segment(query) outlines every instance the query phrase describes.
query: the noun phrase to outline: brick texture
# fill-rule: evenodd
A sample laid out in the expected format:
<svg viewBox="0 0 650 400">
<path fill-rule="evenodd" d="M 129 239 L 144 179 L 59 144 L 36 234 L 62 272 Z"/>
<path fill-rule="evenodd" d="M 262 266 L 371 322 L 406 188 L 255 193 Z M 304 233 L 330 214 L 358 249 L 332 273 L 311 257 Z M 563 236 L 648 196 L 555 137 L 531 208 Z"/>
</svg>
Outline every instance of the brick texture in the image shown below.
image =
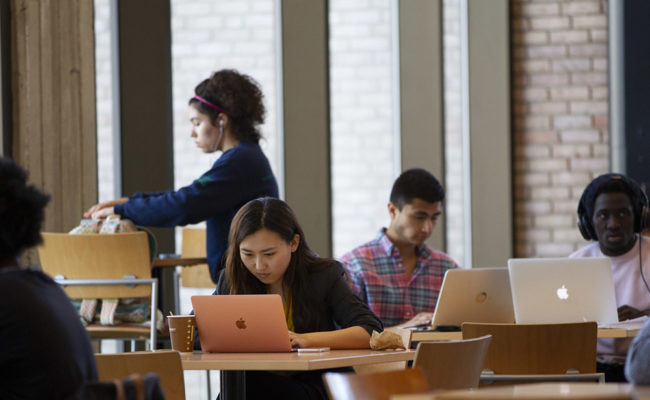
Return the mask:
<svg viewBox="0 0 650 400">
<path fill-rule="evenodd" d="M 565 256 L 585 244 L 576 228 L 576 211 L 578 199 L 587 183 L 596 176 L 609 170 L 609 157 L 607 123 L 608 119 L 607 0 L 555 1 L 511 0 L 512 31 L 513 149 L 513 164 L 515 199 L 515 248 L 517 257 Z"/>
</svg>

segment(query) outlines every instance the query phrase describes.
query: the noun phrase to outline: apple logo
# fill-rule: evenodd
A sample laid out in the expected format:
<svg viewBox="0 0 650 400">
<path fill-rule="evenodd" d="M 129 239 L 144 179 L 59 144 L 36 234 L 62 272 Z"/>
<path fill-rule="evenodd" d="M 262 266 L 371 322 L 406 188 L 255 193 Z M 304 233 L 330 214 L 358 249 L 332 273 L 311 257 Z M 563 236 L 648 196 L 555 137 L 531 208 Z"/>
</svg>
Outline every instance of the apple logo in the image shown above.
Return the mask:
<svg viewBox="0 0 650 400">
<path fill-rule="evenodd" d="M 476 296 L 475 301 L 478 303 L 482 303 L 486 301 L 487 297 L 488 297 L 486 292 L 481 292 Z"/>
<path fill-rule="evenodd" d="M 235 322 L 237 328 L 241 329 L 245 329 L 247 328 L 246 323 L 244 319 L 240 317 L 240 319 Z"/>
<path fill-rule="evenodd" d="M 557 297 L 562 300 L 565 300 L 569 298 L 568 289 L 564 286 L 566 285 L 562 285 L 561 288 L 557 289 Z"/>
</svg>

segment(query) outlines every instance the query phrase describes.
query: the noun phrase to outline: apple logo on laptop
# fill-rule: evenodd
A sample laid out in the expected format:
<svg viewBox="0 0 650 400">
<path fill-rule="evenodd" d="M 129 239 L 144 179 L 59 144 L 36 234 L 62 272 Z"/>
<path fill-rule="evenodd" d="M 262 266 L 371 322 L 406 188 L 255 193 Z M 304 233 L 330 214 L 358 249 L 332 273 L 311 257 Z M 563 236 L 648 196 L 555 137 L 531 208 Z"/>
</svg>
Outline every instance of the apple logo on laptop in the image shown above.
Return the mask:
<svg viewBox="0 0 650 400">
<path fill-rule="evenodd" d="M 559 299 L 564 300 L 568 299 L 568 296 L 569 298 L 568 289 L 564 286 L 566 285 L 562 285 L 556 292 Z"/>
<path fill-rule="evenodd" d="M 485 302 L 488 296 L 486 292 L 483 291 L 483 292 L 478 293 L 475 299 L 477 303 L 481 303 Z"/>
<path fill-rule="evenodd" d="M 236 325 L 238 329 L 245 329 L 247 328 L 245 320 L 244 320 L 241 316 L 240 319 L 235 322 Z"/>
</svg>

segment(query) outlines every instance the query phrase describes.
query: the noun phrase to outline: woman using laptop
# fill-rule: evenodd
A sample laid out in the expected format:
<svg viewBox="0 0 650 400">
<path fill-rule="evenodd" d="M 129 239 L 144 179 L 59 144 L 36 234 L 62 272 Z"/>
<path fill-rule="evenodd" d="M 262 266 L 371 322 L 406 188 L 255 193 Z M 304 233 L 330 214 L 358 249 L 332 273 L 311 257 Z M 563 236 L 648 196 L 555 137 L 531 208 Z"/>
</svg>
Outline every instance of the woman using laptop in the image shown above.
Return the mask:
<svg viewBox="0 0 650 400">
<path fill-rule="evenodd" d="M 83 215 L 87 218 L 102 219 L 113 214 L 129 219 L 138 225 L 169 227 L 206 221 L 207 249 L 207 259 L 212 279 L 215 283 L 223 263 L 223 256 L 227 247 L 227 236 L 232 218 L 238 209 L 249 200 L 263 196 L 278 196 L 278 187 L 270 166 L 258 143 L 261 137 L 259 126 L 264 122 L 265 110 L 261 89 L 255 80 L 234 70 L 225 69 L 217 72 L 197 85 L 194 96 L 189 99 L 189 121 L 192 126 L 190 136 L 201 151 L 205 153 L 223 152 L 210 169 L 191 184 L 176 191 L 170 190 L 157 193 L 136 193 L 131 196 L 94 205 Z"/>
<path fill-rule="evenodd" d="M 381 331 L 383 327 L 380 321 L 359 298 L 352 293 L 345 281 L 343 268 L 338 261 L 318 257 L 309 247 L 295 215 L 286 202 L 272 198 L 260 198 L 249 202 L 240 209 L 234 217 L 230 230 L 225 271 L 221 274 L 215 294 L 277 294 L 282 297 L 292 347 L 329 347 L 333 349 L 350 349 L 369 348 L 370 333 L 374 330 Z M 283 398 L 318 399 L 327 399 L 321 376 L 324 371 L 309 371 L 292 374 L 257 371 L 248 371 L 246 377 L 246 393 L 249 398 L 267 398 L 270 393 L 283 393 Z"/>
</svg>

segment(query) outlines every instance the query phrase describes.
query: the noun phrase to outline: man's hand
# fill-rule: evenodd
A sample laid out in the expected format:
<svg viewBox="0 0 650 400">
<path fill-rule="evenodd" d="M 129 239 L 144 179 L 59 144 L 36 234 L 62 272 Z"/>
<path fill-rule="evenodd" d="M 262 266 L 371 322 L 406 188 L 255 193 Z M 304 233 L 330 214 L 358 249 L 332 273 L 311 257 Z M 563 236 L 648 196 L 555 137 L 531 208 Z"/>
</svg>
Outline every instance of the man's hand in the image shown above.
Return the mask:
<svg viewBox="0 0 650 400">
<path fill-rule="evenodd" d="M 85 219 L 86 218 L 101 219 L 105 217 L 114 213 L 113 208 L 116 204 L 121 204 L 127 202 L 128 198 L 124 197 L 119 199 L 109 201 L 97 204 L 88 209 L 84 214 Z M 110 208 L 110 214 L 105 211 L 101 213 L 99 212 L 104 209 L 106 208 Z"/>
<path fill-rule="evenodd" d="M 623 321 L 632 319 L 647 315 L 650 313 L 650 310 L 639 310 L 635 308 L 628 305 L 624 305 L 618 308 L 618 313 L 619 321 Z"/>
<path fill-rule="evenodd" d="M 395 326 L 396 328 L 403 327 L 410 327 L 420 325 L 426 325 L 431 324 L 433 313 L 426 312 L 419 313 L 410 320 L 403 323 Z"/>
</svg>

